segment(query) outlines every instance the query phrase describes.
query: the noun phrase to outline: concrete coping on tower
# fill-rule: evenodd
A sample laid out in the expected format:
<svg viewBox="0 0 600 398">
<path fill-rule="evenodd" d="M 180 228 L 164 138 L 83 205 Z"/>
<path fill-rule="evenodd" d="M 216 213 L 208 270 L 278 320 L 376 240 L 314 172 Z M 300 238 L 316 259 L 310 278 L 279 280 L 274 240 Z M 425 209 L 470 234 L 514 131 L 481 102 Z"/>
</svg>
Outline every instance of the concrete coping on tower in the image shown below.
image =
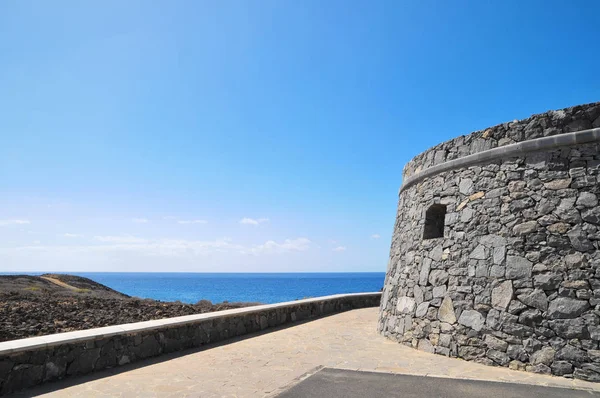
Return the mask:
<svg viewBox="0 0 600 398">
<path fill-rule="evenodd" d="M 600 128 L 594 128 L 580 131 L 533 139 L 503 146 L 479 152 L 432 166 L 405 179 L 400 189 L 399 194 L 411 186 L 427 178 L 446 171 L 467 167 L 501 158 L 510 157 L 528 153 L 568 146 L 593 142 L 600 141 Z"/>
</svg>

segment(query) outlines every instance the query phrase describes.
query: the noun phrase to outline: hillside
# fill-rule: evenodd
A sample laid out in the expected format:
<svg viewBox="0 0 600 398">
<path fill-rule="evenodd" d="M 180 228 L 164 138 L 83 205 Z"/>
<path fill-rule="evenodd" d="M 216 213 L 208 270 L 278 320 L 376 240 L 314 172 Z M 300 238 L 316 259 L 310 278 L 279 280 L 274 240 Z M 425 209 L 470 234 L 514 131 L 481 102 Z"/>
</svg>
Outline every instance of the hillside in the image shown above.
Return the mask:
<svg viewBox="0 0 600 398">
<path fill-rule="evenodd" d="M 135 322 L 202 313 L 254 305 L 250 303 L 227 303 L 213 304 L 209 301 L 202 300 L 195 304 L 185 304 L 178 302 L 164 302 L 148 299 L 133 298 L 87 278 L 77 276 L 60 274 L 46 274 L 39 276 L 16 275 L 0 276 L 0 342 L 15 339 Z"/>
<path fill-rule="evenodd" d="M 18 275 L 12 275 L 0 276 L 0 294 L 14 292 L 18 293 L 37 294 L 70 295 L 110 298 L 129 298 L 129 296 L 119 292 L 85 277 L 63 274 L 45 274 L 40 276 Z"/>
</svg>

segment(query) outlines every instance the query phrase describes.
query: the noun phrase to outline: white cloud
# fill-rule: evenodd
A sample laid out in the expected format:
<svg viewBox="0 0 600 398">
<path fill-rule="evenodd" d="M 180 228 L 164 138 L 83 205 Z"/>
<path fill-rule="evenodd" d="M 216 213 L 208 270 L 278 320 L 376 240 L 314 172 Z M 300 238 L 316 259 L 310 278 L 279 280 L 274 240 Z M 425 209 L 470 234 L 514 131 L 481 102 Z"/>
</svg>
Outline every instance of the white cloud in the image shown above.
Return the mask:
<svg viewBox="0 0 600 398">
<path fill-rule="evenodd" d="M 197 219 L 193 220 L 179 220 L 178 223 L 181 224 L 205 224 L 209 223 L 205 220 Z"/>
<path fill-rule="evenodd" d="M 244 253 L 244 247 L 233 243 L 224 238 L 211 241 L 198 241 L 167 239 L 162 239 L 153 241 L 132 237 L 96 237 L 96 241 L 102 244 L 86 245 L 26 246 L 11 248 L 0 248 L 0 255 L 12 255 L 29 252 L 38 253 L 46 253 L 50 255 L 75 256 L 79 255 L 101 253 L 130 253 L 143 256 L 153 256 L 184 257 L 193 258 L 194 256 L 209 255 L 217 253 Z"/>
<path fill-rule="evenodd" d="M 375 239 L 379 239 L 381 236 L 378 234 L 374 234 L 370 236 L 372 237 L 370 238 Z"/>
<path fill-rule="evenodd" d="M 287 239 L 280 243 L 270 240 L 261 245 L 258 245 L 251 248 L 250 253 L 254 254 L 275 253 L 282 253 L 296 251 L 305 251 L 309 249 L 311 244 L 310 240 L 306 238 L 298 238 L 296 239 Z"/>
<path fill-rule="evenodd" d="M 338 246 L 332 249 L 332 250 L 336 252 L 342 252 L 347 250 L 348 249 L 344 246 Z"/>
<path fill-rule="evenodd" d="M 76 238 L 83 237 L 83 235 L 77 234 L 68 233 L 64 233 L 62 236 L 69 238 Z"/>
<path fill-rule="evenodd" d="M 203 256 L 221 253 L 243 255 L 264 255 L 306 251 L 311 247 L 311 241 L 306 238 L 287 239 L 281 242 L 270 240 L 260 245 L 245 245 L 234 243 L 230 238 L 221 238 L 209 241 L 174 239 L 164 239 L 150 240 L 128 235 L 120 236 L 97 236 L 93 238 L 96 244 L 43 246 L 36 245 L 8 248 L 0 248 L 0 254 L 11 254 L 29 252 L 69 255 L 75 255 L 87 253 L 96 253 L 129 252 L 144 256 L 164 256 L 193 258 L 195 256 Z"/>
<path fill-rule="evenodd" d="M 26 220 L 17 219 L 13 219 L 11 220 L 0 220 L 0 226 L 15 225 L 19 225 L 30 224 L 30 221 Z"/>
<path fill-rule="evenodd" d="M 134 218 L 133 217 L 132 222 L 137 223 L 148 223 L 149 221 L 148 219 L 144 218 Z"/>
<path fill-rule="evenodd" d="M 105 243 L 124 244 L 140 244 L 148 242 L 146 239 L 140 238 L 134 236 L 128 235 L 122 235 L 120 236 L 96 236 L 93 238 L 97 241 Z"/>
<path fill-rule="evenodd" d="M 269 220 L 268 218 L 264 218 L 254 219 L 246 217 L 245 217 L 240 220 L 240 224 L 253 225 L 257 225 L 268 222 Z"/>
<path fill-rule="evenodd" d="M 36 241 L 33 241 L 34 246 L 35 245 L 38 245 L 42 242 L 38 240 L 34 240 Z"/>
</svg>

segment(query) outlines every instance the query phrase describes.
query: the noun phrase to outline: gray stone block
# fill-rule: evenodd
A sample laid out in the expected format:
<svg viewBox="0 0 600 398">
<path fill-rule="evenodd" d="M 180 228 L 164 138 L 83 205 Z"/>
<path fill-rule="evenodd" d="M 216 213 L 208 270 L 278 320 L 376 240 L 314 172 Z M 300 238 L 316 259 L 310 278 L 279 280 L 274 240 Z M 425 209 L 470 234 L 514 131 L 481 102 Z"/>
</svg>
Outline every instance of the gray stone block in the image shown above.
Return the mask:
<svg viewBox="0 0 600 398">
<path fill-rule="evenodd" d="M 584 313 L 589 307 L 589 302 L 581 300 L 576 300 L 571 298 L 565 297 L 559 297 L 551 302 L 548 308 L 548 317 L 552 319 L 565 318 L 575 318 L 580 315 Z"/>
<path fill-rule="evenodd" d="M 528 306 L 536 308 L 544 311 L 548 309 L 548 299 L 546 295 L 543 290 L 539 289 L 535 289 L 535 290 L 528 294 L 522 294 L 517 297 L 521 302 Z"/>
<path fill-rule="evenodd" d="M 511 281 L 506 281 L 495 287 L 492 291 L 491 302 L 493 307 L 499 310 L 505 311 L 507 308 L 513 296 L 513 290 Z"/>
<path fill-rule="evenodd" d="M 471 328 L 477 331 L 480 331 L 485 323 L 485 319 L 482 314 L 477 311 L 473 310 L 464 310 L 461 314 L 458 320 L 458 323 Z"/>
</svg>

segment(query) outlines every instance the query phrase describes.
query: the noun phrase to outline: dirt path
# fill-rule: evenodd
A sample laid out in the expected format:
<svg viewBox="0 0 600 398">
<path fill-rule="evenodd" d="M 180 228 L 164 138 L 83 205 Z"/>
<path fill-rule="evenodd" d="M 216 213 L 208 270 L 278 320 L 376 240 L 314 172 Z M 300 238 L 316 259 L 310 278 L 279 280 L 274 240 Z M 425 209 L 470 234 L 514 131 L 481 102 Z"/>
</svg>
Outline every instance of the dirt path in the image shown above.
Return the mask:
<svg viewBox="0 0 600 398">
<path fill-rule="evenodd" d="M 57 279 L 45 276 L 40 276 L 40 278 L 41 278 L 57 285 L 71 290 L 77 291 L 82 290 L 68 284 Z"/>
</svg>

